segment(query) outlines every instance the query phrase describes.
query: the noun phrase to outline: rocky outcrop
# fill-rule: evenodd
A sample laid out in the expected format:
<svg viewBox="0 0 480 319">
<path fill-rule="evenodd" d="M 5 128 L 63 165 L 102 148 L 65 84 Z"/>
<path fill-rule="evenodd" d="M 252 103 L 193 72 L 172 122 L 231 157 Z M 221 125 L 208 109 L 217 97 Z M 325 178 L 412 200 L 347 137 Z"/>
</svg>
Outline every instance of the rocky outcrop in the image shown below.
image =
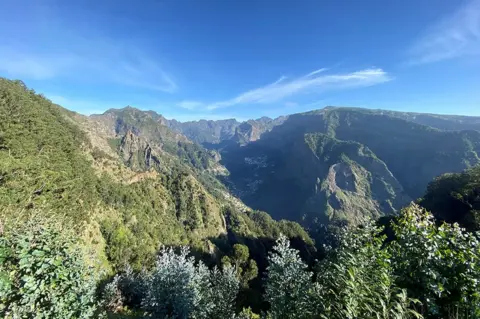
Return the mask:
<svg viewBox="0 0 480 319">
<path fill-rule="evenodd" d="M 160 162 L 159 157 L 155 156 L 155 154 L 152 150 L 152 148 L 148 142 L 144 139 L 136 135 L 129 129 L 121 139 L 118 151 L 121 157 L 128 167 L 134 170 L 147 170 L 154 166 L 159 166 Z"/>
</svg>

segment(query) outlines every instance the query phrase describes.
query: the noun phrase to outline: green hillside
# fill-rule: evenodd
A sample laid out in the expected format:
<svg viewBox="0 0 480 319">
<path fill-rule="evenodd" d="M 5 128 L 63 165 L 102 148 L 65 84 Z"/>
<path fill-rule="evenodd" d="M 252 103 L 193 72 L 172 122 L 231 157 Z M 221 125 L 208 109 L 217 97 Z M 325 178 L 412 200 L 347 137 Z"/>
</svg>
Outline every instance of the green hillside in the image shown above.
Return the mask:
<svg viewBox="0 0 480 319">
<path fill-rule="evenodd" d="M 0 79 L 0 205 L 3 218 L 33 214 L 54 215 L 82 226 L 82 236 L 88 247 L 93 247 L 98 258 L 102 260 L 105 268 L 121 269 L 128 264 L 138 269 L 151 265 L 158 250 L 162 245 L 190 245 L 203 252 L 213 253 L 216 247 L 210 240 L 241 229 L 241 237 L 257 238 L 278 235 L 280 231 L 267 233 L 245 214 L 241 205 L 231 197 L 207 168 L 216 165 L 207 151 L 149 117 L 138 119 L 130 114 L 145 114 L 132 109 L 124 109 L 120 118 L 91 119 L 68 111 L 30 90 L 22 82 Z M 239 216 L 237 225 L 233 227 L 227 224 L 224 215 L 226 209 Z M 292 237 L 299 237 L 311 242 L 307 234 L 293 224 Z M 267 223 L 274 229 L 282 229 L 284 225 L 271 220 Z M 202 156 L 209 156 L 203 163 Z M 114 123 L 111 128 L 106 123 Z"/>
<path fill-rule="evenodd" d="M 480 231 L 480 165 L 460 173 L 450 173 L 440 176 L 430 183 L 424 196 L 417 202 L 428 210 L 433 212 L 437 219 L 451 223 L 458 223 L 463 227 L 471 231 Z"/>
</svg>

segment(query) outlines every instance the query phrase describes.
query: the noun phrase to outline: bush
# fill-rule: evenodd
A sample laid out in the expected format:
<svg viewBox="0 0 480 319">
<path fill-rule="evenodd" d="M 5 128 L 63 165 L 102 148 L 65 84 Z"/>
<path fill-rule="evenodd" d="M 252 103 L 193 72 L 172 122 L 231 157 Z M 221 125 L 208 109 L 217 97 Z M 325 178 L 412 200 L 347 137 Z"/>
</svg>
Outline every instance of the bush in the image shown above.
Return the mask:
<svg viewBox="0 0 480 319">
<path fill-rule="evenodd" d="M 123 311 L 127 308 L 130 309 L 140 309 L 142 301 L 146 295 L 146 282 L 147 274 L 143 271 L 139 273 L 135 273 L 131 267 L 128 265 L 123 273 L 115 275 L 112 280 L 105 287 L 103 291 L 103 302 L 106 308 L 111 312 L 115 313 Z"/>
<path fill-rule="evenodd" d="M 97 309 L 97 305 L 95 297 L 96 286 L 92 267 L 87 266 L 80 247 L 70 232 L 65 232 L 56 222 L 35 217 L 24 223 L 14 222 L 7 223 L 3 232 L 0 237 L 0 314 L 5 318 L 93 318 Z"/>
<path fill-rule="evenodd" d="M 400 218 L 392 225 L 396 239 L 390 246 L 393 258 L 392 258 L 398 284 L 408 290 L 409 295 L 418 299 L 422 302 L 421 312 L 428 318 L 480 318 L 480 244 L 477 235 L 468 232 L 455 224 L 444 223 L 438 227 L 432 215 L 415 204 L 403 210 Z"/>
<path fill-rule="evenodd" d="M 215 268 L 212 272 L 202 263 L 195 264 L 193 257 L 188 257 L 189 252 L 188 248 L 182 248 L 178 255 L 171 248 L 163 250 L 158 258 L 154 272 L 147 278 L 146 289 L 146 296 L 143 301 L 143 305 L 148 314 L 156 318 L 216 318 L 220 319 L 233 317 L 236 296 L 239 288 L 239 283 L 233 268 L 228 267 L 221 271 Z"/>
<path fill-rule="evenodd" d="M 385 236 L 380 236 L 382 229 L 368 223 L 361 227 L 346 228 L 341 232 L 337 232 L 334 242 L 338 245 L 327 254 L 326 259 L 319 265 L 315 301 L 317 312 L 323 314 L 324 318 L 334 319 L 355 318 L 367 318 L 402 319 L 420 317 L 410 307 L 415 301 L 407 297 L 406 291 L 398 287 L 395 282 L 395 277 L 391 263 L 391 256 L 388 250 L 383 247 Z"/>
</svg>

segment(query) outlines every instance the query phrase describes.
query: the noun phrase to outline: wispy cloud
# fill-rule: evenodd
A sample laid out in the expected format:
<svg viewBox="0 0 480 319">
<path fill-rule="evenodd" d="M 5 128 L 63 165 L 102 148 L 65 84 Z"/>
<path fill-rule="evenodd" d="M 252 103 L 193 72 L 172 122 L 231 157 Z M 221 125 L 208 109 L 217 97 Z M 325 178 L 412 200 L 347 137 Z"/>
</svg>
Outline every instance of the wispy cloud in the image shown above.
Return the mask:
<svg viewBox="0 0 480 319">
<path fill-rule="evenodd" d="M 476 55 L 480 56 L 480 0 L 471 0 L 467 2 L 451 15 L 446 17 L 436 24 L 427 29 L 424 33 L 414 44 L 408 52 L 410 57 L 409 64 L 418 64 L 431 63 L 449 59 L 458 58 L 464 56 L 472 56 Z"/>
<path fill-rule="evenodd" d="M 3 41 L 0 45 L 0 75 L 28 80 L 71 80 L 92 85 L 114 84 L 120 86 L 141 88 L 149 90 L 167 92 L 174 92 L 179 88 L 158 51 L 149 50 L 149 45 L 140 41 L 136 36 L 125 38 L 107 32 L 104 24 L 95 22 L 99 18 L 93 10 L 84 14 L 69 15 L 68 6 L 56 5 L 50 2 L 35 2 L 18 0 L 11 3 L 5 10 L 25 13 L 25 19 L 16 19 L 2 16 L 0 24 L 0 37 Z M 24 11 L 24 6 L 28 6 L 28 10 Z"/>
<path fill-rule="evenodd" d="M 182 101 L 178 103 L 177 102 L 177 106 L 188 110 L 192 110 L 200 108 L 204 106 L 204 103 L 197 101 L 193 101 L 185 100 L 187 101 Z"/>
<path fill-rule="evenodd" d="M 139 52 L 124 51 L 119 45 L 111 45 L 107 46 L 103 44 L 101 52 L 96 51 L 86 52 L 81 48 L 73 49 L 70 53 L 54 52 L 46 54 L 32 52 L 14 51 L 0 46 L 0 71 L 10 77 L 16 78 L 42 80 L 51 79 L 69 79 L 80 80 L 84 79 L 95 82 L 104 82 L 171 93 L 177 91 L 177 85 L 170 75 L 166 73 L 160 65 L 151 58 Z M 85 44 L 86 47 L 97 46 L 92 44 Z"/>
<path fill-rule="evenodd" d="M 20 52 L 15 52 L 9 48 L 0 46 L 0 71 L 5 73 L 11 76 L 39 80 L 52 78 L 64 72 L 72 65 L 76 63 L 77 57 L 70 54 L 54 55 L 41 55 L 43 54 L 33 55 L 27 54 Z"/>
<path fill-rule="evenodd" d="M 349 73 L 331 74 L 325 74 L 326 69 L 319 69 L 297 78 L 289 79 L 283 76 L 271 84 L 245 92 L 229 100 L 213 103 L 207 106 L 207 109 L 211 110 L 243 104 L 261 104 L 277 102 L 283 99 L 294 95 L 305 94 L 320 93 L 331 90 L 370 86 L 385 82 L 390 81 L 391 77 L 383 70 L 379 68 L 371 68 Z"/>
</svg>

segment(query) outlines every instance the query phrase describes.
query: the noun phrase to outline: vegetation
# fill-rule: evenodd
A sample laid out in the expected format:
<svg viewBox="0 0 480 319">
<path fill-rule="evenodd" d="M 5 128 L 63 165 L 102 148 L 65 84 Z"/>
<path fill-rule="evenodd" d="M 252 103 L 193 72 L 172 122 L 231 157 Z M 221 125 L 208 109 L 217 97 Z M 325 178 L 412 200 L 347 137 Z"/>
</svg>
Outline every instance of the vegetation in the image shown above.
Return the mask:
<svg viewBox="0 0 480 319">
<path fill-rule="evenodd" d="M 319 238 L 328 239 L 318 252 L 310 235 L 298 224 L 287 220 L 275 221 L 268 213 L 249 209 L 226 192 L 212 172 L 218 163 L 212 154 L 170 129 L 159 115 L 130 108 L 110 111 L 101 117 L 87 118 L 67 111 L 25 87 L 22 82 L 0 79 L 0 315 L 6 318 L 221 318 L 300 318 L 467 319 L 480 317 L 480 248 L 478 236 L 479 168 L 474 168 L 460 174 L 445 175 L 433 181 L 419 203 L 433 212 L 437 219 L 415 204 L 408 207 L 384 229 L 362 217 L 354 223 L 337 223 Z M 275 170 L 290 167 L 290 172 L 281 178 L 298 190 L 291 193 L 281 186 L 272 189 L 280 192 L 267 195 L 265 187 L 279 181 L 274 178 L 248 186 L 258 188 L 251 196 L 299 197 L 307 200 L 303 207 L 309 212 L 319 205 L 331 205 L 331 217 L 339 216 L 333 196 L 340 202 L 363 205 L 362 214 L 376 218 L 399 199 L 402 187 L 389 171 L 394 156 L 385 151 L 382 161 L 375 150 L 380 144 L 354 142 L 338 136 L 356 133 L 366 139 L 372 134 L 358 127 L 370 113 L 328 112 L 328 123 L 312 120 L 311 115 L 293 116 L 282 125 L 275 126 L 266 118 L 250 125 L 270 130 L 260 141 L 243 146 L 252 168 L 245 175 Z M 461 138 L 466 148 L 456 146 L 461 156 L 446 154 L 449 163 L 474 164 L 478 146 L 473 132 L 446 134 L 448 145 Z M 422 144 L 406 145 L 418 129 L 427 141 L 437 141 L 439 131 L 402 122 L 400 126 L 411 131 L 403 135 L 399 144 L 406 152 Z M 236 147 L 227 148 L 227 162 L 238 155 Z M 385 131 L 388 125 L 375 118 L 371 125 Z M 321 131 L 307 135 L 299 122 Z M 437 154 L 443 150 L 431 147 L 420 156 Z M 262 155 L 268 143 L 272 143 L 266 160 Z M 291 211 L 300 202 L 292 200 Z M 326 175 L 328 183 L 317 177 Z M 286 203 L 281 197 L 276 205 Z"/>
<path fill-rule="evenodd" d="M 229 263 L 224 263 L 222 269 L 215 267 L 210 269 L 200 261 L 196 262 L 185 247 L 177 251 L 168 247 L 160 251 L 153 269 L 135 273 L 129 268 L 123 273 L 116 275 L 99 293 L 95 295 L 95 274 L 87 267 L 78 243 L 65 235 L 68 231 L 57 231 L 57 224 L 34 221 L 35 225 L 24 223 L 25 227 L 14 227 L 12 223 L 6 224 L 1 239 L 0 288 L 3 314 L 7 318 L 26 316 L 57 318 L 89 318 L 101 315 L 106 309 L 111 315 L 144 316 L 158 318 L 268 318 L 435 318 L 457 319 L 477 318 L 480 314 L 480 249 L 478 238 L 455 225 L 434 223 L 432 215 L 412 204 L 392 223 L 395 239 L 387 243 L 381 229 L 368 222 L 365 226 L 348 227 L 336 235 L 335 245 L 328 248 L 326 257 L 312 268 L 302 260 L 298 251 L 290 246 L 289 240 L 284 236 L 280 237 L 269 254 L 263 296 L 267 306 L 257 315 L 248 307 L 236 309 L 242 279 L 236 267 L 248 258 L 248 250 L 243 246 L 237 245 Z"/>
<path fill-rule="evenodd" d="M 456 174 L 446 174 L 437 178 L 429 184 L 426 194 L 419 200 L 419 204 L 428 210 L 433 212 L 437 219 L 451 223 L 458 223 L 463 227 L 473 231 L 480 231 L 480 165 L 464 172 Z"/>
<path fill-rule="evenodd" d="M 12 220 L 8 219 L 6 224 L 1 225 L 3 230 L 0 236 L 0 315 L 4 318 L 97 318 L 98 303 L 96 299 L 96 280 L 99 274 L 95 274 L 92 267 L 87 264 L 85 255 L 72 231 L 65 229 L 51 218 L 46 218 L 39 215 L 33 215 L 27 221 L 20 219 Z"/>
<path fill-rule="evenodd" d="M 214 238 L 227 230 L 223 220 L 223 206 L 230 205 L 213 190 L 219 189 L 223 191 L 218 181 L 206 172 L 199 172 L 191 163 L 173 155 L 163 156 L 161 165 L 155 175 L 150 169 L 137 171 L 125 166 L 118 152 L 116 159 L 110 146 L 121 147 L 121 142 L 106 136 L 102 145 L 101 134 L 95 134 L 95 140 L 89 138 L 89 121 L 53 104 L 45 98 L 28 89 L 19 81 L 0 80 L 0 206 L 13 214 L 23 215 L 35 210 L 48 212 L 53 215 L 70 220 L 76 225 L 84 226 L 86 240 L 94 247 L 99 258 L 107 269 L 121 270 L 129 264 L 136 270 L 154 265 L 156 253 L 162 245 L 189 245 L 200 251 L 207 251 L 210 245 L 205 239 Z M 247 220 L 249 226 L 244 227 L 245 235 L 256 235 L 258 226 L 245 215 L 241 220 Z M 159 139 L 170 141 L 178 135 L 161 126 L 158 130 L 162 135 Z M 136 125 L 140 125 L 131 116 L 123 115 Z M 128 114 L 136 111 L 131 108 L 124 111 Z M 148 125 L 161 125 L 153 120 Z M 267 224 L 277 224 L 271 218 Z M 146 173 L 148 178 L 138 178 Z M 196 145 L 191 151 L 201 147 Z"/>
</svg>

